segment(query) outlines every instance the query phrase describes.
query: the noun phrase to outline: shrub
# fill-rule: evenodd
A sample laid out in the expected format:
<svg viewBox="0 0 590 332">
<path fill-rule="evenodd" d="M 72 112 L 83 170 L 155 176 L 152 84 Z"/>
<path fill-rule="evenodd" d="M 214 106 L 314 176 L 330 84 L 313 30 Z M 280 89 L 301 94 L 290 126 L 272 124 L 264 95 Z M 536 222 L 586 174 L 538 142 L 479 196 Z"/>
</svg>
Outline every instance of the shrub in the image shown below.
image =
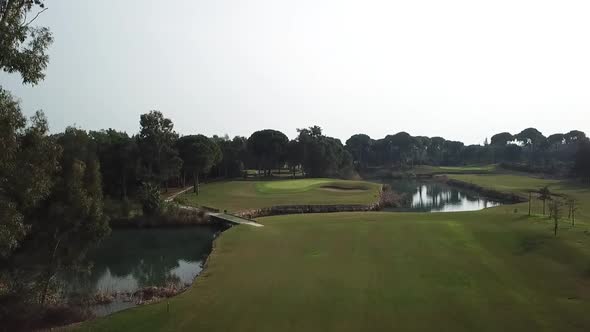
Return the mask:
<svg viewBox="0 0 590 332">
<path fill-rule="evenodd" d="M 156 216 L 161 214 L 162 206 L 162 200 L 161 200 L 159 187 L 150 183 L 144 183 L 141 191 L 140 200 L 142 208 L 144 215 L 149 216 Z"/>
</svg>

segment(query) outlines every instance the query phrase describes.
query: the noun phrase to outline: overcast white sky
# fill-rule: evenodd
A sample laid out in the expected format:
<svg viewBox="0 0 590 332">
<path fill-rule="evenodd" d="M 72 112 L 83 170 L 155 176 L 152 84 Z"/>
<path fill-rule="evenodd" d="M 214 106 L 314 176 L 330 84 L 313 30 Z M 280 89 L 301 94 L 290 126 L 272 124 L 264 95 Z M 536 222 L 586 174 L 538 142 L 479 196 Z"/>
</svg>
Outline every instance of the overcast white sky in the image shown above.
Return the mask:
<svg viewBox="0 0 590 332">
<path fill-rule="evenodd" d="M 20 98 L 27 115 L 41 108 L 48 115 L 53 132 L 73 124 L 86 129 L 114 128 L 134 133 L 138 131 L 139 115 L 156 108 L 173 120 L 178 133 L 248 135 L 258 129 L 275 128 L 294 138 L 297 128 L 319 124 L 328 135 L 346 140 L 352 134 L 365 133 L 376 139 L 402 130 L 414 135 L 438 136 L 473 143 L 482 143 L 485 138 L 501 131 L 517 132 L 532 125 L 547 134 L 578 129 L 590 133 L 590 1 L 499 0 L 491 1 L 426 0 L 396 1 L 296 0 L 120 1 L 45 0 L 48 9 L 37 22 L 49 26 L 55 35 L 46 80 L 35 87 L 21 86 L 19 76 L 0 73 L 0 84 Z"/>
</svg>

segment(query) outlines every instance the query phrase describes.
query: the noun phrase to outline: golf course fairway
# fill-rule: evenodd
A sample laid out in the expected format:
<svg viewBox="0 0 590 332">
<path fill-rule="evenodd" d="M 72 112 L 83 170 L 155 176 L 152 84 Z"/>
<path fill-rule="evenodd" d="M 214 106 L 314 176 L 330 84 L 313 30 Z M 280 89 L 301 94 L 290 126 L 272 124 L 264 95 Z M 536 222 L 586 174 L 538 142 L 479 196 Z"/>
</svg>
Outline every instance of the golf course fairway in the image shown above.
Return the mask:
<svg viewBox="0 0 590 332">
<path fill-rule="evenodd" d="M 187 292 L 160 303 L 138 307 L 82 324 L 75 328 L 86 331 L 348 331 L 590 331 L 590 232 L 588 214 L 590 207 L 590 189 L 553 181 L 519 176 L 471 175 L 467 178 L 457 175 L 463 180 L 481 184 L 491 183 L 518 192 L 547 184 L 557 193 L 571 195 L 580 201 L 579 218 L 573 227 L 565 218 L 560 223 L 558 236 L 553 236 L 553 221 L 540 214 L 540 201 L 534 201 L 532 217 L 528 215 L 528 204 L 507 205 L 475 212 L 445 213 L 393 213 L 379 212 L 288 215 L 257 219 L 266 227 L 256 228 L 239 226 L 226 231 L 217 240 L 205 271 Z"/>
</svg>

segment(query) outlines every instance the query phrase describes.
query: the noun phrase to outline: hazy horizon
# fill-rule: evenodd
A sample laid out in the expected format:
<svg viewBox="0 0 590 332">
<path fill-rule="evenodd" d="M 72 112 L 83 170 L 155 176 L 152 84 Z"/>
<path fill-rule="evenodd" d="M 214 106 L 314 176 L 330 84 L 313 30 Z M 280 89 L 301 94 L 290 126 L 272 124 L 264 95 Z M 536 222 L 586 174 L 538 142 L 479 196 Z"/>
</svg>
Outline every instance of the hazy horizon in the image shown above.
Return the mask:
<svg viewBox="0 0 590 332">
<path fill-rule="evenodd" d="M 297 129 L 319 124 L 327 135 L 339 138 L 344 142 L 353 134 L 364 133 L 374 138 L 405 131 L 415 136 L 439 136 L 478 145 L 496 133 L 507 131 L 515 134 L 528 127 L 535 127 L 547 135 L 577 129 L 590 133 L 590 45 L 584 42 L 590 23 L 585 17 L 590 5 L 583 1 L 499 1 L 483 4 L 470 1 L 412 1 L 297 1 L 182 1 L 166 7 L 161 1 L 110 1 L 92 2 L 47 0 L 46 5 L 49 9 L 38 18 L 37 24 L 50 27 L 56 41 L 49 49 L 50 59 L 45 81 L 34 87 L 23 86 L 19 75 L 0 73 L 0 85 L 22 100 L 22 107 L 27 116 L 41 108 L 47 113 L 52 131 L 57 132 L 71 124 L 90 130 L 113 128 L 135 134 L 139 129 L 139 115 L 155 108 L 172 119 L 179 134 L 234 135 L 248 136 L 255 130 L 270 128 L 280 130 L 292 139 Z"/>
</svg>

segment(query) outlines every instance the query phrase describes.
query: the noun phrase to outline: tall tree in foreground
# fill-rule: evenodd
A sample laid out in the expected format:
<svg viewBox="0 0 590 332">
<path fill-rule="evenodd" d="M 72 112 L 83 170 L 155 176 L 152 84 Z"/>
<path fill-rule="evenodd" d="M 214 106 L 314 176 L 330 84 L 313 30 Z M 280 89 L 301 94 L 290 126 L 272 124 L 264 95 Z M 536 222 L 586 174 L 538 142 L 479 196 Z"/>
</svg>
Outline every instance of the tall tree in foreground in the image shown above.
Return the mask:
<svg viewBox="0 0 590 332">
<path fill-rule="evenodd" d="M 0 89 L 0 221 L 0 259 L 9 257 L 31 230 L 30 214 L 35 209 L 49 196 L 55 182 L 55 175 L 58 171 L 58 159 L 62 150 L 48 136 L 48 125 L 43 113 L 37 113 L 28 124 L 21 111 L 19 105 L 8 92 Z"/>
<path fill-rule="evenodd" d="M 58 135 L 57 140 L 63 151 L 60 161 L 60 169 L 53 189 L 50 196 L 34 214 L 33 232 L 20 253 L 25 254 L 26 260 L 32 267 L 38 266 L 43 268 L 35 278 L 41 282 L 38 289 L 40 303 L 44 303 L 55 276 L 60 271 L 77 268 L 82 262 L 88 248 L 95 244 L 110 232 L 107 220 L 103 213 L 103 201 L 100 168 L 96 154 L 93 140 L 85 131 L 74 128 L 67 128 L 63 134 Z"/>
<path fill-rule="evenodd" d="M 40 303 L 45 303 L 56 274 L 60 271 L 77 267 L 83 258 L 86 250 L 110 231 L 102 210 L 102 192 L 99 166 L 92 141 L 85 131 L 69 127 L 65 133 L 52 137 L 47 136 L 47 123 L 42 114 L 38 114 L 32 121 L 31 127 L 14 132 L 12 136 L 20 144 L 7 150 L 7 154 L 15 156 L 13 160 L 8 160 L 10 174 L 3 173 L 8 169 L 2 169 L 2 195 L 6 195 L 0 202 L 7 202 L 9 209 L 1 213 L 8 212 L 10 219 L 2 219 L 11 223 L 2 223 L 2 283 L 11 292 L 17 293 L 21 300 L 34 300 Z M 1 120 L 2 125 L 7 123 Z"/>
<path fill-rule="evenodd" d="M 198 195 L 200 191 L 199 178 L 200 174 L 204 174 L 209 172 L 214 164 L 219 162 L 222 158 L 221 150 L 217 144 L 211 139 L 203 135 L 191 135 L 187 136 L 184 136 L 179 139 L 177 145 L 181 157 L 184 162 L 184 170 L 193 176 L 193 191 Z"/>
<path fill-rule="evenodd" d="M 9 73 L 20 72 L 24 84 L 36 84 L 45 77 L 44 72 L 47 65 L 49 58 L 45 52 L 48 47 L 53 41 L 50 31 L 47 27 L 40 27 L 34 26 L 34 22 L 38 15 L 46 9 L 43 0 L 0 0 L 0 69 Z"/>
</svg>

